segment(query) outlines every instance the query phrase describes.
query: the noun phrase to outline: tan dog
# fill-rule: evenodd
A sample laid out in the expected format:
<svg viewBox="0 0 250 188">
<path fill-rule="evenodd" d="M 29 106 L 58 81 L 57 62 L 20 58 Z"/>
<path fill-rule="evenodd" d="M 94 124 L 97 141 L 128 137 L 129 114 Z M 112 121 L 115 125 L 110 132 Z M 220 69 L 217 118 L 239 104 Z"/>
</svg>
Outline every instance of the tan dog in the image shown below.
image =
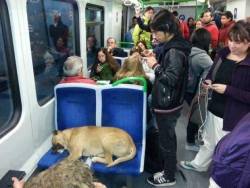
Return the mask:
<svg viewBox="0 0 250 188">
<path fill-rule="evenodd" d="M 68 160 L 75 160 L 82 156 L 94 156 L 91 161 L 107 164 L 107 167 L 110 167 L 122 162 L 133 159 L 136 154 L 136 148 L 134 143 L 132 139 L 129 134 L 122 130 L 117 128 L 107 127 L 85 126 L 86 127 L 68 129 L 63 131 L 55 131 L 52 140 L 52 146 L 53 144 L 52 150 L 57 151 L 60 149 L 67 149 L 70 153 Z M 112 157 L 113 155 L 118 158 L 113 161 Z"/>
</svg>

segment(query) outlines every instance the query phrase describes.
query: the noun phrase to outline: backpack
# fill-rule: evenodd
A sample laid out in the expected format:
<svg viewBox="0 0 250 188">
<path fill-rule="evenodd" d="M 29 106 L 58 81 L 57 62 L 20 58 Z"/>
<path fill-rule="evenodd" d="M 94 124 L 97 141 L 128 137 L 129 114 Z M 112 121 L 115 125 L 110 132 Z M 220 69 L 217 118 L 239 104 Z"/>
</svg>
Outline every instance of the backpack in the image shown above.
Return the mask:
<svg viewBox="0 0 250 188">
<path fill-rule="evenodd" d="M 213 156 L 213 160 L 211 172 L 211 175 L 214 181 L 222 188 L 250 188 L 250 113 L 248 113 L 237 125 L 232 132 L 221 139 L 217 145 Z"/>
</svg>

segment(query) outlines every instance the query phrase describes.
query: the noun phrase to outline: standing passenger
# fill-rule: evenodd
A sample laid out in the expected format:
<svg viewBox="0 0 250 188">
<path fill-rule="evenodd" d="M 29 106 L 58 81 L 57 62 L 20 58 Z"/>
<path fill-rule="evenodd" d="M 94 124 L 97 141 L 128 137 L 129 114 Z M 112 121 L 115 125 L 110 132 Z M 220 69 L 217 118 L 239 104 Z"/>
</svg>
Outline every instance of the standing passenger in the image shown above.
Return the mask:
<svg viewBox="0 0 250 188">
<path fill-rule="evenodd" d="M 211 36 L 211 46 L 213 50 L 215 50 L 217 46 L 218 42 L 219 31 L 214 21 L 213 20 L 213 16 L 211 11 L 208 10 L 204 12 L 202 19 L 203 24 L 203 28 L 207 29 L 209 32 Z"/>
<path fill-rule="evenodd" d="M 148 183 L 155 186 L 170 186 L 176 184 L 175 174 L 176 170 L 176 161 L 177 163 L 176 155 L 177 145 L 175 129 L 176 123 L 181 111 L 188 77 L 188 56 L 190 52 L 190 46 L 188 42 L 184 40 L 180 32 L 179 26 L 177 21 L 173 14 L 164 8 L 156 14 L 150 26 L 153 34 L 153 38 L 163 45 L 160 46 L 160 52 L 156 60 L 154 56 L 147 57 L 147 62 L 149 67 L 154 69 L 155 75 L 155 80 L 152 92 L 152 105 L 156 118 L 157 123 L 159 130 L 159 138 L 161 154 L 164 161 L 163 171 L 156 173 L 147 179 Z"/>
<path fill-rule="evenodd" d="M 199 149 L 195 143 L 195 136 L 197 135 L 199 126 L 203 123 L 203 112 L 196 115 L 200 110 L 205 108 L 204 106 L 200 107 L 200 105 L 204 105 L 204 96 L 198 92 L 200 87 L 199 83 L 201 78 L 205 79 L 213 63 L 213 62 L 208 54 L 210 41 L 211 39 L 210 34 L 205 28 L 201 28 L 193 32 L 191 38 L 192 48 L 189 57 L 189 74 L 188 85 L 186 93 L 185 98 L 187 102 L 190 106 L 190 113 L 187 129 L 187 145 L 184 147 L 188 150 L 193 150 L 197 151 Z"/>
<path fill-rule="evenodd" d="M 224 48 L 218 55 L 217 59 L 210 70 L 204 87 L 209 88 L 213 90 L 212 99 L 209 101 L 207 118 L 203 135 L 204 142 L 196 156 L 192 161 L 182 161 L 181 166 L 187 169 L 201 172 L 207 170 L 211 162 L 213 153 L 216 145 L 220 139 L 234 129 L 240 119 L 250 111 L 250 55 L 249 51 L 250 47 L 250 23 L 246 23 L 241 21 L 234 25 L 229 33 L 228 47 Z"/>
<path fill-rule="evenodd" d="M 221 24 L 222 24 L 220 29 L 219 32 L 219 39 L 218 48 L 221 49 L 228 46 L 228 34 L 230 30 L 233 26 L 235 23 L 233 19 L 233 16 L 231 12 L 229 11 L 224 11 L 226 12 L 222 13 L 221 18 Z"/>
<path fill-rule="evenodd" d="M 152 48 L 151 41 L 151 33 L 144 30 L 140 28 L 138 24 L 135 27 L 133 34 L 133 40 L 135 45 L 136 45 L 138 41 L 142 41 L 142 40 L 146 42 L 147 48 Z M 144 14 L 143 18 L 143 22 L 145 25 L 149 25 L 150 21 L 152 18 L 154 13 L 154 9 L 150 6 L 146 8 Z"/>
</svg>

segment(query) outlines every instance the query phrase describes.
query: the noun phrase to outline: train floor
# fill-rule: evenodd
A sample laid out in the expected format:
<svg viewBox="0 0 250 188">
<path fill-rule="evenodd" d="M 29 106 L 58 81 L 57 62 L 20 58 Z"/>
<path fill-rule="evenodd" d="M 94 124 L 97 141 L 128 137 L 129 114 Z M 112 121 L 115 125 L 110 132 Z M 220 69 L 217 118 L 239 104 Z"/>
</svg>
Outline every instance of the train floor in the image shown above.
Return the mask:
<svg viewBox="0 0 250 188">
<path fill-rule="evenodd" d="M 151 174 L 145 172 L 140 175 L 141 176 L 133 177 L 126 177 L 118 175 L 111 175 L 95 174 L 96 177 L 102 182 L 107 185 L 108 188 L 152 188 L 153 186 L 147 183 L 146 180 Z M 207 188 L 209 184 L 209 173 L 207 172 L 200 173 L 182 169 L 183 168 L 179 167 L 182 171 L 186 178 L 186 182 L 178 171 L 176 174 L 176 178 L 177 182 L 176 185 L 170 187 L 173 188 Z M 182 112 L 182 114 L 178 121 L 176 129 L 178 143 L 177 154 L 178 162 L 182 160 L 189 160 L 193 159 L 196 154 L 196 152 L 185 150 L 186 132 L 187 112 L 188 114 L 187 106 L 185 106 Z"/>
</svg>

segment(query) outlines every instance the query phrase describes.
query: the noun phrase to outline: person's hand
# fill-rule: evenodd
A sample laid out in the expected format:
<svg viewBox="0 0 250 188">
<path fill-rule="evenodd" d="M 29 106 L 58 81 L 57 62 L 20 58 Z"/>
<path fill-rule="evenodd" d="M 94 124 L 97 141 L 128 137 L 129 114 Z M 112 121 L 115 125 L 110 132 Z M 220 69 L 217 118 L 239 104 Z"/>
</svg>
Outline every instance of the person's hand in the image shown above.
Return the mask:
<svg viewBox="0 0 250 188">
<path fill-rule="evenodd" d="M 212 81 L 210 80 L 206 80 L 202 82 L 202 88 L 206 89 L 207 90 L 211 88 Z"/>
<path fill-rule="evenodd" d="M 93 182 L 93 183 L 95 187 L 96 188 L 107 188 L 104 184 L 97 182 Z"/>
<path fill-rule="evenodd" d="M 138 18 L 140 17 L 140 7 L 135 7 L 135 17 Z"/>
<path fill-rule="evenodd" d="M 150 66 L 148 67 L 152 69 L 152 68 L 156 63 L 157 65 L 157 61 L 155 57 L 153 56 L 148 57 L 144 58 L 148 61 L 146 61 L 148 66 Z"/>
<path fill-rule="evenodd" d="M 146 57 L 155 56 L 155 55 L 152 50 L 149 50 L 147 49 L 143 51 L 142 54 L 142 55 Z"/>
<path fill-rule="evenodd" d="M 224 94 L 224 93 L 226 89 L 227 85 L 223 84 L 212 84 L 211 88 L 214 89 L 212 90 L 220 94 Z"/>
<path fill-rule="evenodd" d="M 12 177 L 13 184 L 13 188 L 23 188 L 24 186 L 24 180 L 19 181 L 16 177 Z"/>
<path fill-rule="evenodd" d="M 103 66 L 102 66 L 99 64 L 98 63 L 96 70 L 97 73 L 101 72 L 103 68 Z"/>
</svg>

